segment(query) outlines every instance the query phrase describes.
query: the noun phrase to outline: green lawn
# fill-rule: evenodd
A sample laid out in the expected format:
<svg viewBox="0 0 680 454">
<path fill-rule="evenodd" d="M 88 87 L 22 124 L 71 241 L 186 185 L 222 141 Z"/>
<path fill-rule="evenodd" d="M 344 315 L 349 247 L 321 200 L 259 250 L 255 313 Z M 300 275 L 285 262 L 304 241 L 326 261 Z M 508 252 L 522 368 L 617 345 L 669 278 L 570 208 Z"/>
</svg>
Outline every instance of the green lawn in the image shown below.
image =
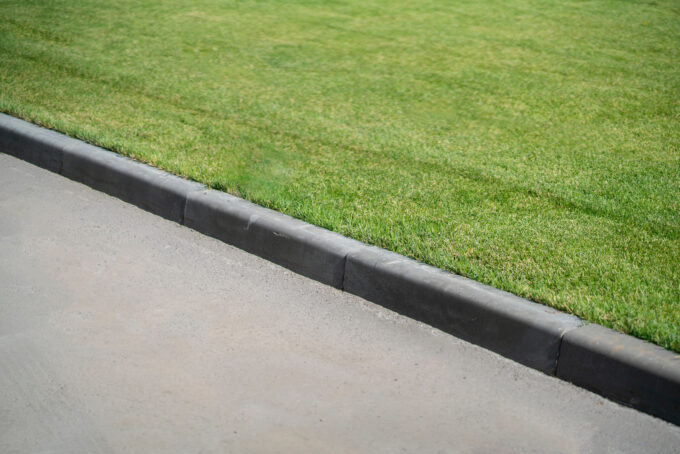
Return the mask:
<svg viewBox="0 0 680 454">
<path fill-rule="evenodd" d="M 398 1 L 56 0 L 0 0 L 0 109 L 235 194 L 321 226 L 412 257 L 680 351 L 680 5 L 676 0 L 508 1 Z"/>
</svg>

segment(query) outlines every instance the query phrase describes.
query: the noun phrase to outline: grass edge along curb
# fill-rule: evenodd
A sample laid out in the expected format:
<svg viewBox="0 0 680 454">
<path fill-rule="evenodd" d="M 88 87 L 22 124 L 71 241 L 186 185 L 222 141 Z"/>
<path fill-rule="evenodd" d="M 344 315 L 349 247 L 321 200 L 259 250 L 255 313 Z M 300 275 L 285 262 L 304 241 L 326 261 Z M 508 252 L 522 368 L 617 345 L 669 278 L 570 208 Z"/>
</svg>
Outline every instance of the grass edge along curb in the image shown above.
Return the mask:
<svg viewBox="0 0 680 454">
<path fill-rule="evenodd" d="M 80 182 L 151 212 L 233 245 L 323 283 L 359 296 L 545 373 L 553 375 L 650 414 L 680 425 L 680 355 L 649 343 L 594 324 L 586 324 L 578 318 L 491 287 L 382 249 L 367 245 L 222 192 L 216 191 L 114 153 L 4 114 L 0 114 L 0 151 Z"/>
</svg>

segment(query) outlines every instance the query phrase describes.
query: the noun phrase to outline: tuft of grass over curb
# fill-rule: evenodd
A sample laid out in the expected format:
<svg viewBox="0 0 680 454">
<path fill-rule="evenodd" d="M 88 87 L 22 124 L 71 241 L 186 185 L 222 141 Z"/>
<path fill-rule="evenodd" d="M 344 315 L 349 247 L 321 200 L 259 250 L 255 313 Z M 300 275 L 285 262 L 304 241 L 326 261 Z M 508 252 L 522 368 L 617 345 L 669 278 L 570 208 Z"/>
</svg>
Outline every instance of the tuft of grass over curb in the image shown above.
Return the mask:
<svg viewBox="0 0 680 454">
<path fill-rule="evenodd" d="M 680 10 L 675 2 L 496 0 L 480 2 L 324 1 L 122 0 L 118 2 L 7 0 L 0 3 L 0 110 L 58 130 L 338 232 L 438 266 L 680 352 Z"/>
</svg>

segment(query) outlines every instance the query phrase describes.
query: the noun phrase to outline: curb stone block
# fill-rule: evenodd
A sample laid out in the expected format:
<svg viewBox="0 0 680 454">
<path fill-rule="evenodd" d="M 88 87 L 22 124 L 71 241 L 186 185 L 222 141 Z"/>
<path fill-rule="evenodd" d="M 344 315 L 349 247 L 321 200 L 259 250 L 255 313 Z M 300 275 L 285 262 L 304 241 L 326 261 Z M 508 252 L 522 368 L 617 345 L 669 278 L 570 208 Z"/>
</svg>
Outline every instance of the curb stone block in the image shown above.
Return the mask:
<svg viewBox="0 0 680 454">
<path fill-rule="evenodd" d="M 431 325 L 462 339 L 477 344 L 523 364 L 551 375 L 555 372 L 562 334 L 583 325 L 579 319 L 482 284 L 374 247 L 367 247 L 349 254 L 345 274 L 345 290 L 405 315 Z"/>
<path fill-rule="evenodd" d="M 184 224 L 203 233 L 212 236 L 306 276 L 336 288 L 342 288 L 346 256 L 352 250 L 359 248 L 363 244 L 334 233 L 226 194 L 211 190 L 189 195 Z"/>
<path fill-rule="evenodd" d="M 205 234 L 242 249 L 246 250 L 249 244 L 248 235 L 251 219 L 254 215 L 248 206 L 244 206 L 245 201 L 226 193 L 210 190 L 188 194 L 184 219 L 184 225 Z"/>
<path fill-rule="evenodd" d="M 558 377 L 604 396 L 680 425 L 680 355 L 644 341 L 617 332 L 595 324 L 591 324 L 564 334 L 557 372 Z"/>
<path fill-rule="evenodd" d="M 73 140 L 59 133 L 34 125 L 4 114 L 0 114 L 0 151 L 19 158 L 58 174 L 61 170 L 63 151 Z"/>
<path fill-rule="evenodd" d="M 133 161 L 128 158 L 119 155 L 85 143 L 79 143 L 78 146 L 71 147 L 63 153 L 62 175 L 121 199 L 160 216 L 179 223 L 183 222 L 187 195 L 192 192 L 204 190 L 205 186 L 169 174 L 153 167 Z"/>
</svg>

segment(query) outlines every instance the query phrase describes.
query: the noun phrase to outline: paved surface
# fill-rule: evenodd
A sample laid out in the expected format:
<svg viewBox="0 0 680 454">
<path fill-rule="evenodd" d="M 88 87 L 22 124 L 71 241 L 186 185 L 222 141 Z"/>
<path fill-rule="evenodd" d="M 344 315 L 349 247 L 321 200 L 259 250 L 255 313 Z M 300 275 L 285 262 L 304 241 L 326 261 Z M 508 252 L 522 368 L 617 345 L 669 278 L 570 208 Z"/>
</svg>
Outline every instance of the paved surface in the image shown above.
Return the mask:
<svg viewBox="0 0 680 454">
<path fill-rule="evenodd" d="M 678 452 L 680 428 L 621 406 L 354 297 L 292 273 L 270 263 L 36 167 L 0 153 L 0 452 L 117 452 L 471 452 Z"/>
</svg>

